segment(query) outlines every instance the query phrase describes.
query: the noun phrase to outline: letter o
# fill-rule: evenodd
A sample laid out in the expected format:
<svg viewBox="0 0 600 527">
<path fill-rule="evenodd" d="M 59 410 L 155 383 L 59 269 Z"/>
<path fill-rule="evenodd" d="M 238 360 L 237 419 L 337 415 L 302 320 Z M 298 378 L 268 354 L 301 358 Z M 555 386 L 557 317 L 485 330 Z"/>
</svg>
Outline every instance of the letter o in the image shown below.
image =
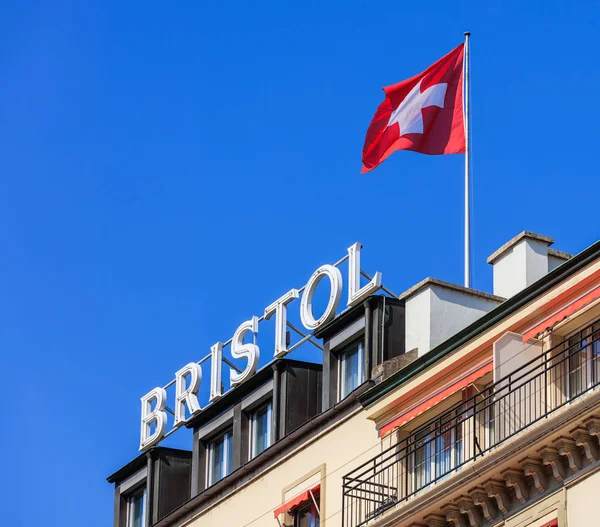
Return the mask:
<svg viewBox="0 0 600 527">
<path fill-rule="evenodd" d="M 301 299 L 300 314 L 302 323 L 308 330 L 315 330 L 322 325 L 326 323 L 334 317 L 341 297 L 342 289 L 342 277 L 339 269 L 331 265 L 323 265 L 313 273 L 307 283 Z M 312 307 L 314 293 L 319 283 L 326 275 L 330 279 L 331 289 L 329 300 L 326 308 L 322 316 L 318 319 L 314 319 Z"/>
</svg>

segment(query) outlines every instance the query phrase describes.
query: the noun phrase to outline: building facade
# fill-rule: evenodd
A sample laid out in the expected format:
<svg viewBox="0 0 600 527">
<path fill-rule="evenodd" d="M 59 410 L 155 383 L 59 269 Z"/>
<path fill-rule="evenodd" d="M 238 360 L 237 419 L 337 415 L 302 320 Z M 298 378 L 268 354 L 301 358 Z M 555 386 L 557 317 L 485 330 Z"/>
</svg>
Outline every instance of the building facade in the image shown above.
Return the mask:
<svg viewBox="0 0 600 527">
<path fill-rule="evenodd" d="M 553 239 L 524 231 L 490 256 L 494 277 L 494 293 L 486 293 L 428 278 L 399 296 L 374 291 L 318 327 L 310 337 L 318 344 L 322 358 L 318 365 L 280 357 L 188 419 L 184 425 L 194 431 L 189 452 L 153 445 L 108 479 L 115 484 L 114 527 L 232 525 L 237 527 L 274 526 L 302 527 L 417 526 L 437 527 L 464 526 L 583 527 L 597 524 L 592 499 L 600 490 L 600 241 L 574 256 L 551 249 Z"/>
</svg>

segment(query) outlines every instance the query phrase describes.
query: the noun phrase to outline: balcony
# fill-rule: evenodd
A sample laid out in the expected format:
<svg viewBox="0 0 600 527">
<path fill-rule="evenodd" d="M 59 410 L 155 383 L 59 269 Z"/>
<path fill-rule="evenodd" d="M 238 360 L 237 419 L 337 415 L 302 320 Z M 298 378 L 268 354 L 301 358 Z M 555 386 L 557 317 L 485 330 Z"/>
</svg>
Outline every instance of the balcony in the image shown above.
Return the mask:
<svg viewBox="0 0 600 527">
<path fill-rule="evenodd" d="M 416 429 L 390 447 L 344 476 L 342 494 L 342 527 L 359 527 L 379 517 L 389 509 L 416 496 L 461 470 L 466 465 L 490 453 L 497 447 L 541 421 L 553 417 L 558 410 L 579 400 L 600 384 L 600 321 L 597 320 L 499 380 L 468 400 L 458 403 Z"/>
</svg>

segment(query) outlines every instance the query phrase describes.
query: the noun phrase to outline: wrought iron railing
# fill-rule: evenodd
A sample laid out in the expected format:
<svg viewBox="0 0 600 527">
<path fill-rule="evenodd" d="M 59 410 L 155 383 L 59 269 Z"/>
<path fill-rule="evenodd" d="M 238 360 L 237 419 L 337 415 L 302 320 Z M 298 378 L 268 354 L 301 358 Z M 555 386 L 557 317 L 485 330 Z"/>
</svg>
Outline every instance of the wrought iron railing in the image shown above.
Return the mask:
<svg viewBox="0 0 600 527">
<path fill-rule="evenodd" d="M 464 464 L 484 455 L 492 449 L 600 384 L 600 319 L 582 329 L 559 344 L 544 352 L 470 398 L 453 406 L 343 477 L 342 527 L 359 527 L 396 505 L 460 469 Z"/>
</svg>

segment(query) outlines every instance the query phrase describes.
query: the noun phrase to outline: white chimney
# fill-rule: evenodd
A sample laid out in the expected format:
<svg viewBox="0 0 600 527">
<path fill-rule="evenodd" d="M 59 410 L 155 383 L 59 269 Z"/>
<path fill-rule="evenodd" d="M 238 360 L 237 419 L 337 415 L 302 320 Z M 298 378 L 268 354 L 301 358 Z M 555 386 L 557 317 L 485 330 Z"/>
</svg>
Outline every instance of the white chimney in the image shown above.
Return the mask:
<svg viewBox="0 0 600 527">
<path fill-rule="evenodd" d="M 427 278 L 402 294 L 399 298 L 405 300 L 405 348 L 407 352 L 418 348 L 418 357 L 423 355 L 491 310 L 505 299 L 497 296 L 431 278 Z"/>
<path fill-rule="evenodd" d="M 487 262 L 493 265 L 493 294 L 508 298 L 532 284 L 570 258 L 569 254 L 549 248 L 554 242 L 553 238 L 530 232 L 524 231 L 502 246 L 489 257 Z"/>
</svg>

